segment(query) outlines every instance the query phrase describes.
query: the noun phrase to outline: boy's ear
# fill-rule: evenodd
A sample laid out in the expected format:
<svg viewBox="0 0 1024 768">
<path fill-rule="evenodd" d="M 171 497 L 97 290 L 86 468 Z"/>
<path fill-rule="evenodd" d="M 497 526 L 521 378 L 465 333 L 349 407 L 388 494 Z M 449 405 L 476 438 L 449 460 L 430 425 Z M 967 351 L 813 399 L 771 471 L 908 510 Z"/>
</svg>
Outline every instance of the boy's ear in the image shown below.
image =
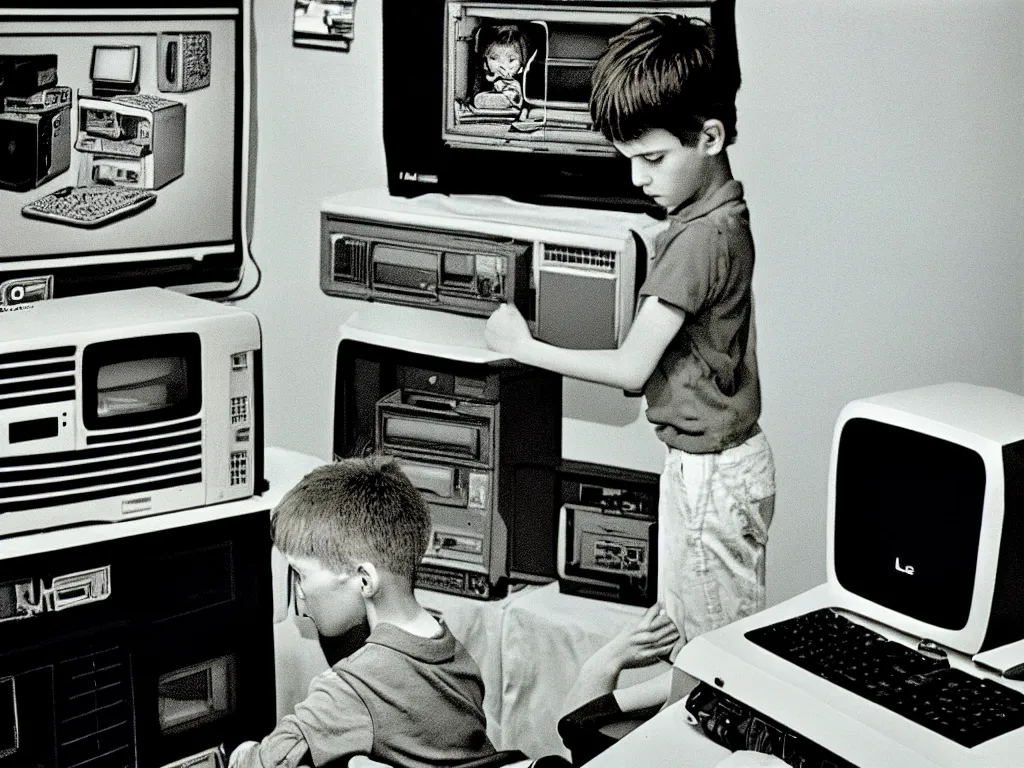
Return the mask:
<svg viewBox="0 0 1024 768">
<path fill-rule="evenodd" d="M 698 140 L 698 145 L 705 154 L 710 156 L 720 154 L 725 147 L 725 130 L 724 125 L 719 119 L 709 119 L 704 122 Z"/>
<path fill-rule="evenodd" d="M 361 595 L 365 598 L 371 598 L 376 594 L 380 586 L 380 574 L 373 563 L 367 561 L 359 564 L 356 570 L 356 577 L 360 582 L 360 589 Z"/>
</svg>

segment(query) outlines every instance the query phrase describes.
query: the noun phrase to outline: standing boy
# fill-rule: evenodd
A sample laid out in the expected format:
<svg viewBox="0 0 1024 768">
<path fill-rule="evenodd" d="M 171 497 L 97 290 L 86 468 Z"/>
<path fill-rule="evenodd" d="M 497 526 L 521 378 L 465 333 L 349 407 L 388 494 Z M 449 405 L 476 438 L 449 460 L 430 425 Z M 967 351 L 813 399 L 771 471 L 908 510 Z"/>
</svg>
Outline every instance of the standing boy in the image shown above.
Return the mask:
<svg viewBox="0 0 1024 768">
<path fill-rule="evenodd" d="M 482 703 L 484 691 L 478 667 L 447 627 L 417 603 L 413 589 L 413 573 L 427 545 L 431 519 L 421 496 L 392 459 L 374 457 L 348 459 L 313 470 L 286 494 L 273 513 L 272 532 L 274 542 L 298 575 L 297 592 L 304 610 L 324 637 L 336 637 L 367 621 L 372 630 L 364 646 L 312 680 L 308 695 L 262 742 L 244 742 L 230 755 L 230 768 L 264 768 L 321 765 L 356 753 L 405 767 L 440 766 L 490 755 L 494 750 L 487 737 Z"/>
<path fill-rule="evenodd" d="M 737 63 L 727 54 L 716 64 L 715 30 L 702 20 L 670 15 L 646 16 L 612 39 L 595 69 L 590 107 L 595 125 L 631 163 L 632 183 L 666 210 L 667 224 L 655 241 L 654 255 L 630 332 L 620 348 L 611 350 L 567 350 L 534 340 L 524 319 L 512 305 L 503 305 L 489 318 L 485 333 L 488 345 L 523 362 L 569 376 L 645 393 L 648 419 L 668 449 L 660 486 L 659 600 L 680 634 L 671 657 L 690 639 L 765 607 L 765 546 L 774 503 L 774 466 L 770 447 L 758 424 L 761 407 L 751 284 L 755 254 L 742 185 L 733 178 L 726 148 L 735 139 L 735 93 L 739 83 Z M 569 704 L 574 706 L 606 692 L 618 669 L 595 669 L 604 661 L 635 665 L 627 646 L 637 641 L 624 636 L 586 665 Z M 662 646 L 664 635 L 655 611 L 634 632 L 648 648 Z"/>
</svg>

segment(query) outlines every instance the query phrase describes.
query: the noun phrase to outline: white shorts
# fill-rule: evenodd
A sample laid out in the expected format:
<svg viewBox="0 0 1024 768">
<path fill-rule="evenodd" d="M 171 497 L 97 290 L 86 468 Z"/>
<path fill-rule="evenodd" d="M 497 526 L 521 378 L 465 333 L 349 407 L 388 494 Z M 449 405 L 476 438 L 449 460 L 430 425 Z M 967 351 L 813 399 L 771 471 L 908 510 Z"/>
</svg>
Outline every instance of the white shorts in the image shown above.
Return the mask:
<svg viewBox="0 0 1024 768">
<path fill-rule="evenodd" d="M 765 547 L 774 510 L 775 470 L 771 449 L 765 435 L 761 432 L 740 445 L 719 453 L 691 454 L 670 447 L 660 481 L 658 555 L 658 597 L 670 618 L 675 622 L 681 637 L 670 655 L 672 660 L 685 643 L 699 635 L 765 608 Z"/>
</svg>

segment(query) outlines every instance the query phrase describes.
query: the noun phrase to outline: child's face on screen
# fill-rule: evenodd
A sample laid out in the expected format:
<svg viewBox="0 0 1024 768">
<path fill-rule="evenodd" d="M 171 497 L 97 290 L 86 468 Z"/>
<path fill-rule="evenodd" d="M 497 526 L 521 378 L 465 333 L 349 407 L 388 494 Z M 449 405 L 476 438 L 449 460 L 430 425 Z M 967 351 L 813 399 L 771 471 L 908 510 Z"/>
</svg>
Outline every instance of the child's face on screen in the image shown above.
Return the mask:
<svg viewBox="0 0 1024 768">
<path fill-rule="evenodd" d="M 489 73 L 503 79 L 510 79 L 521 71 L 523 64 L 517 47 L 509 44 L 492 44 L 486 50 L 484 56 L 484 64 Z"/>
<path fill-rule="evenodd" d="M 299 556 L 289 556 L 287 560 L 299 577 L 296 584 L 300 613 L 313 621 L 319 633 L 326 637 L 336 637 L 361 624 L 366 616 L 366 607 L 361 591 L 361 580 L 358 574 L 342 575 L 326 568 L 316 559 Z"/>
<path fill-rule="evenodd" d="M 635 140 L 614 143 L 617 150 L 631 161 L 632 183 L 669 212 L 698 198 L 706 173 L 706 153 L 700 145 L 694 146 L 683 145 L 678 137 L 663 128 L 650 129 Z"/>
</svg>

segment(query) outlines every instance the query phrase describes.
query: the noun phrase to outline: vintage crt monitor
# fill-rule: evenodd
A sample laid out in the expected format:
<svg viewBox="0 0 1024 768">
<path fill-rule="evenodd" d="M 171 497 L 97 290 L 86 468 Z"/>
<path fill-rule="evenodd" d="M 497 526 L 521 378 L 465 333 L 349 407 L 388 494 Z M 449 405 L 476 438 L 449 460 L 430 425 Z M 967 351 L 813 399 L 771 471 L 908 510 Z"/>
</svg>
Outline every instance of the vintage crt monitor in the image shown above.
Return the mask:
<svg viewBox="0 0 1024 768">
<path fill-rule="evenodd" d="M 0 536 L 99 521 L 109 522 L 246 498 L 262 488 L 263 470 L 261 333 L 257 318 L 248 311 L 152 287 L 40 302 L 0 317 Z"/>
<path fill-rule="evenodd" d="M 491 197 L 430 194 L 407 200 L 375 189 L 346 193 L 324 201 L 321 217 L 321 288 L 330 295 L 395 303 L 487 318 L 503 301 L 517 305 L 538 338 L 559 346 L 586 349 L 616 348 L 624 339 L 633 316 L 636 294 L 646 272 L 649 236 L 658 222 L 644 214 L 544 206 Z"/>
<path fill-rule="evenodd" d="M 518 364 L 483 350 L 468 357 L 456 346 L 447 357 L 436 343 L 427 355 L 408 339 L 380 332 L 366 333 L 348 324 L 341 326 L 335 382 L 334 455 L 339 458 L 377 451 L 394 455 L 428 502 L 433 524 L 427 551 L 417 572 L 416 586 L 483 599 L 499 597 L 509 582 L 546 582 L 555 579 L 557 468 L 561 452 L 561 376 Z M 398 306 L 393 316 L 408 324 L 411 315 L 434 314 Z M 483 321 L 469 318 L 450 318 L 463 327 Z"/>
<path fill-rule="evenodd" d="M 140 45 L 95 45 L 93 49 L 90 76 L 92 83 L 92 95 L 99 97 L 108 97 L 139 93 L 139 67 Z"/>
<path fill-rule="evenodd" d="M 659 474 L 570 460 L 563 460 L 559 468 L 560 506 L 557 551 L 557 566 L 560 592 L 637 605 L 650 606 L 657 600 L 657 575 Z"/>
<path fill-rule="evenodd" d="M 215 757 L 221 743 L 229 750 L 243 740 L 260 738 L 274 728 L 276 718 L 268 509 L 252 498 L 250 508 L 204 518 L 194 515 L 172 524 L 173 514 L 143 526 L 132 521 L 113 527 L 101 526 L 0 540 L 0 766 L 7 768 L 65 768 L 71 766 L 118 768 L 222 768 Z"/>
<path fill-rule="evenodd" d="M 852 402 L 842 410 L 836 426 L 829 477 L 827 574 L 835 604 L 968 655 L 1024 638 L 1024 614 L 1019 607 L 1024 580 L 1024 446 L 1024 398 L 997 389 L 954 383 L 894 393 Z"/>
<path fill-rule="evenodd" d="M 0 70 L 10 70 L 14 79 L 0 88 L 5 102 L 38 107 L 36 114 L 13 117 L 7 107 L 0 122 L 0 145 L 13 148 L 13 156 L 0 165 L 0 310 L 40 299 L 155 285 L 216 299 L 238 293 L 256 281 L 250 255 L 252 186 L 249 169 L 253 151 L 251 9 L 249 0 L 219 0 L 203 4 L 127 6 L 85 2 L 52 4 L 0 3 Z M 70 226 L 58 217 L 32 215 L 36 211 L 59 210 L 74 199 L 90 206 L 93 196 L 76 192 L 88 186 L 100 187 L 107 202 L 154 189 L 151 205 L 132 208 L 132 215 L 100 219 L 97 226 Z M 29 124 L 51 118 L 45 108 L 70 108 L 57 125 L 49 121 L 52 149 L 46 152 L 44 127 Z M 127 138 L 127 133 L 153 127 L 153 137 Z M 191 41 L 208 40 L 206 61 Z M 71 141 L 70 153 L 62 152 L 65 129 Z"/>
<path fill-rule="evenodd" d="M 671 12 L 711 20 L 720 31 L 721 59 L 737 69 L 734 77 L 738 88 L 738 65 L 731 2 L 716 10 L 714 0 L 649 0 L 642 2 L 619 0 L 423 0 L 412 4 L 399 0 L 383 0 L 384 134 L 389 189 L 395 195 L 412 196 L 428 192 L 496 194 L 528 201 L 625 210 L 656 210 L 656 206 L 631 184 L 629 165 L 592 125 L 588 106 L 593 69 L 609 39 L 645 15 Z M 498 95 L 481 67 L 493 29 L 511 27 L 524 61 L 505 92 L 517 91 L 510 100 Z M 409 88 L 409 51 L 417 51 L 417 86 Z"/>
</svg>

